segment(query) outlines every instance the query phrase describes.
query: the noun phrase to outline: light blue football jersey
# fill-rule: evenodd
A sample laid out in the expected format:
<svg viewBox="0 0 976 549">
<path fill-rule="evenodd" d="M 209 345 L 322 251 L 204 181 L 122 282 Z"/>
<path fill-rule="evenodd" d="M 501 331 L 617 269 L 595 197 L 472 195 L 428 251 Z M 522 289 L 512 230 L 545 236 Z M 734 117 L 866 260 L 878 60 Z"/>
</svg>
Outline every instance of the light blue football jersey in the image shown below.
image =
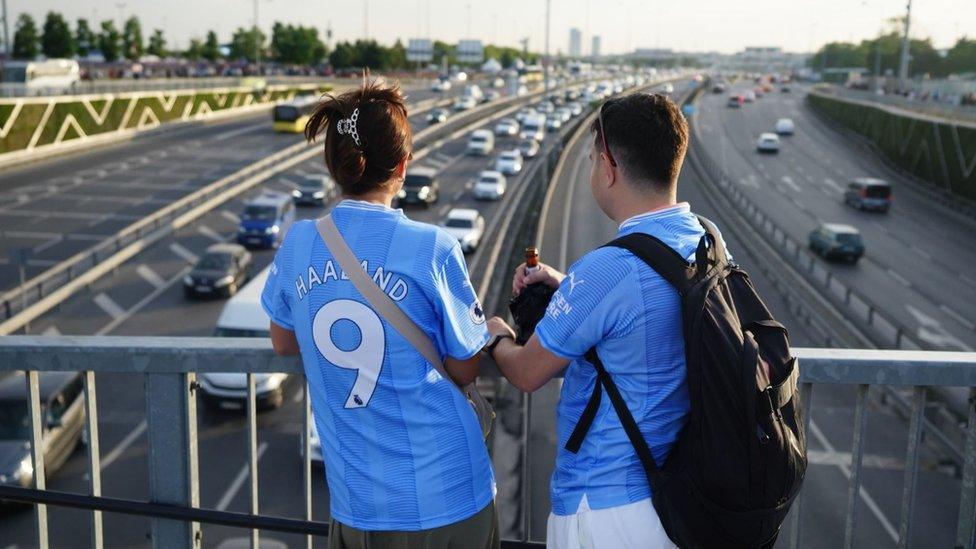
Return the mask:
<svg viewBox="0 0 976 549">
<path fill-rule="evenodd" d="M 299 342 L 328 478 L 333 518 L 356 529 L 414 531 L 442 526 L 471 517 L 492 501 L 495 489 L 492 467 L 475 413 L 467 401 L 391 326 L 370 308 L 330 254 L 311 220 L 294 223 L 276 256 L 262 296 L 262 306 L 276 324 L 294 331 Z M 478 352 L 488 340 L 484 314 L 469 280 L 465 261 L 457 240 L 437 227 L 409 220 L 401 211 L 359 201 L 344 200 L 333 209 L 332 216 L 341 234 L 370 276 L 434 342 L 441 355 L 465 360 Z"/>
</svg>

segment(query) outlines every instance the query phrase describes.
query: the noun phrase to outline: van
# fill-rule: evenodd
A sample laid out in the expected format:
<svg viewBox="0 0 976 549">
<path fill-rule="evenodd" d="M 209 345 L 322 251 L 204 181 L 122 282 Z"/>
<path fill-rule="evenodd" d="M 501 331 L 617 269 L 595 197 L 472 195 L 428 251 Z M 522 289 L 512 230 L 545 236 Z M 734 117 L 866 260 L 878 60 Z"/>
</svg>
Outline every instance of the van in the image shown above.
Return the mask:
<svg viewBox="0 0 976 549">
<path fill-rule="evenodd" d="M 857 262 L 864 253 L 865 247 L 859 231 L 853 226 L 835 223 L 824 223 L 809 233 L 808 242 L 810 250 L 828 260 L 843 260 L 853 264 Z"/>
<path fill-rule="evenodd" d="M 469 138 L 466 150 L 467 155 L 480 155 L 485 156 L 492 153 L 494 145 L 494 135 L 490 130 L 482 129 L 473 131 Z"/>
<path fill-rule="evenodd" d="M 237 242 L 248 247 L 276 248 L 283 240 L 286 232 L 295 219 L 295 208 L 291 196 L 282 193 L 270 192 L 265 193 L 246 202 L 240 220 L 237 236 Z"/>
<path fill-rule="evenodd" d="M 535 114 L 524 117 L 519 137 L 524 140 L 531 139 L 540 142 L 544 140 L 545 136 L 545 132 L 546 116 L 539 114 Z"/>
<path fill-rule="evenodd" d="M 884 180 L 872 178 L 856 178 L 850 182 L 844 194 L 844 202 L 859 210 L 874 210 L 884 213 L 889 210 L 892 200 L 891 185 Z"/>
<path fill-rule="evenodd" d="M 396 198 L 396 206 L 400 207 L 407 204 L 421 204 L 426 207 L 438 201 L 439 197 L 439 184 L 436 170 L 428 167 L 416 167 L 408 170 L 403 181 L 403 185 Z"/>
</svg>

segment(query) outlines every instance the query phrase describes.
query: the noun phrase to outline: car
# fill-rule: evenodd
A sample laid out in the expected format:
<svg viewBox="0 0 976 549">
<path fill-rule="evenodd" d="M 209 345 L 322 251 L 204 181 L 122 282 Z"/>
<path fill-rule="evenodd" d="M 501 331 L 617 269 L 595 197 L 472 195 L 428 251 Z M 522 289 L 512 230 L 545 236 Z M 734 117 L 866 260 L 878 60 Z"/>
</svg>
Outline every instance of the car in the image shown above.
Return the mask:
<svg viewBox="0 0 976 549">
<path fill-rule="evenodd" d="M 523 97 L 529 94 L 529 92 L 528 88 L 524 85 L 519 85 L 517 88 L 515 93 L 516 97 Z"/>
<path fill-rule="evenodd" d="M 500 77 L 496 77 L 492 82 L 492 86 L 495 88 L 503 88 L 505 85 L 505 81 L 504 79 Z"/>
<path fill-rule="evenodd" d="M 756 87 L 753 91 L 753 93 L 757 99 L 763 97 L 764 95 L 764 89 L 761 87 Z"/>
<path fill-rule="evenodd" d="M 671 82 L 667 82 L 659 86 L 658 91 L 660 93 L 666 94 L 670 94 L 674 93 L 674 87 Z"/>
<path fill-rule="evenodd" d="M 473 155 L 487 156 L 493 151 L 494 143 L 494 136 L 491 131 L 484 129 L 479 129 L 472 132 L 468 140 L 466 148 L 466 154 Z"/>
<path fill-rule="evenodd" d="M 567 122 L 572 119 L 573 115 L 572 116 L 572 111 L 564 107 L 559 107 L 553 114 L 554 117 L 558 117 L 563 123 Z"/>
<path fill-rule="evenodd" d="M 445 122 L 448 118 L 450 114 L 448 110 L 442 108 L 438 108 L 432 110 L 426 117 L 426 121 L 428 125 L 431 125 Z"/>
<path fill-rule="evenodd" d="M 286 232 L 295 219 L 295 207 L 290 196 L 282 193 L 268 191 L 246 202 L 241 216 L 237 234 L 237 243 L 249 247 L 277 248 L 283 240 Z"/>
<path fill-rule="evenodd" d="M 422 167 L 415 167 L 408 170 L 403 182 L 403 186 L 397 195 L 397 206 L 408 204 L 420 204 L 426 207 L 438 201 L 439 197 L 439 184 L 436 171 L 432 168 Z"/>
<path fill-rule="evenodd" d="M 522 122 L 521 129 L 519 135 L 520 139 L 532 139 L 539 142 L 543 141 L 545 137 L 546 121 L 546 117 L 541 114 L 537 114 L 525 118 Z"/>
<path fill-rule="evenodd" d="M 552 116 L 547 117 L 545 126 L 547 131 L 551 132 L 555 132 L 562 128 L 562 119 L 552 114 Z"/>
<path fill-rule="evenodd" d="M 782 85 L 780 89 L 781 93 L 791 93 L 791 87 L 788 85 Z"/>
<path fill-rule="evenodd" d="M 517 147 L 523 159 L 536 157 L 540 150 L 540 146 L 539 142 L 533 139 L 521 139 Z"/>
<path fill-rule="evenodd" d="M 458 112 L 472 109 L 477 106 L 477 101 L 474 97 L 470 96 L 458 97 L 453 104 L 452 108 Z"/>
<path fill-rule="evenodd" d="M 448 92 L 451 88 L 451 84 L 449 80 L 439 80 L 434 82 L 431 87 L 431 91 L 438 92 Z"/>
<path fill-rule="evenodd" d="M 715 94 L 721 94 L 725 92 L 727 88 L 726 84 L 724 83 L 720 82 L 713 85 L 712 89 L 712 93 Z"/>
<path fill-rule="evenodd" d="M 447 213 L 444 221 L 440 225 L 448 234 L 457 239 L 464 253 L 470 253 L 476 250 L 483 236 L 485 228 L 485 220 L 476 209 L 454 208 Z"/>
<path fill-rule="evenodd" d="M 880 179 L 863 177 L 865 178 L 856 178 L 851 181 L 844 193 L 844 202 L 859 210 L 873 210 L 885 213 L 889 210 L 892 200 L 892 189 L 890 184 Z"/>
<path fill-rule="evenodd" d="M 574 117 L 582 114 L 583 110 L 583 104 L 574 101 L 567 104 L 566 108 L 569 110 Z"/>
<path fill-rule="evenodd" d="M 527 117 L 535 116 L 539 113 L 534 109 L 527 107 L 525 107 L 518 110 L 514 116 L 515 120 L 520 124 L 524 122 Z"/>
<path fill-rule="evenodd" d="M 727 107 L 732 108 L 741 108 L 741 107 L 745 101 L 744 96 L 737 94 L 733 94 L 729 96 L 727 103 Z"/>
<path fill-rule="evenodd" d="M 498 91 L 492 90 L 484 92 L 484 94 L 480 101 L 482 103 L 488 103 L 495 100 L 500 99 L 501 95 Z"/>
<path fill-rule="evenodd" d="M 780 146 L 780 141 L 778 136 L 774 133 L 762 133 L 757 141 L 757 150 L 761 153 L 778 153 Z"/>
<path fill-rule="evenodd" d="M 506 193 L 507 181 L 504 175 L 498 171 L 492 170 L 485 170 L 480 173 L 473 187 L 473 194 L 476 199 L 483 200 L 498 200 Z"/>
<path fill-rule="evenodd" d="M 824 223 L 809 233 L 808 242 L 810 250 L 828 260 L 844 260 L 855 264 L 864 254 L 865 247 L 859 231 L 853 226 L 835 223 Z"/>
<path fill-rule="evenodd" d="M 296 206 L 324 206 L 329 198 L 330 198 L 336 193 L 336 186 L 331 177 L 325 174 L 319 175 L 307 175 L 298 180 L 292 192 L 293 201 Z"/>
<path fill-rule="evenodd" d="M 518 149 L 504 151 L 496 158 L 494 170 L 506 175 L 514 175 L 519 173 L 523 167 L 523 162 L 521 154 Z"/>
<path fill-rule="evenodd" d="M 756 96 L 755 92 L 751 90 L 747 90 L 743 95 L 744 99 L 744 102 L 748 103 L 752 103 L 756 100 Z"/>
<path fill-rule="evenodd" d="M 536 106 L 536 111 L 543 114 L 550 114 L 555 111 L 555 106 L 552 102 L 548 101 L 540 101 Z"/>
<path fill-rule="evenodd" d="M 210 246 L 183 278 L 184 295 L 188 298 L 221 296 L 226 297 L 232 296 L 249 280 L 252 263 L 252 254 L 239 244 L 227 243 L 218 243 Z"/>
<path fill-rule="evenodd" d="M 519 130 L 519 124 L 515 119 L 509 118 L 502 118 L 496 125 L 494 129 L 495 135 L 502 136 L 514 136 L 518 134 Z"/>
<path fill-rule="evenodd" d="M 779 118 L 775 124 L 774 128 L 776 134 L 781 135 L 792 135 L 795 131 L 795 127 L 794 123 L 792 119 L 786 118 Z"/>
<path fill-rule="evenodd" d="M 83 376 L 78 372 L 39 372 L 37 376 L 40 401 L 41 432 L 45 473 L 48 478 L 66 462 L 84 436 L 85 412 L 83 393 Z M 27 383 L 24 372 L 15 371 L 0 379 L 0 485 L 17 486 L 25 488 L 33 486 L 34 472 L 31 454 L 31 434 Z"/>
</svg>

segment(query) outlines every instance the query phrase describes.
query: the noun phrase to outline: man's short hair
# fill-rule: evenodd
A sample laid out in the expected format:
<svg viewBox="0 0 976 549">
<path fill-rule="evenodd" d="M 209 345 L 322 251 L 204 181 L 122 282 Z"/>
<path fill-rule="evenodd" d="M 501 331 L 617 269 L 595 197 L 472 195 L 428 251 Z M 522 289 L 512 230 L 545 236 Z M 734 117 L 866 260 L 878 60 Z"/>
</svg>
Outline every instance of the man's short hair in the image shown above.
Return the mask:
<svg viewBox="0 0 976 549">
<path fill-rule="evenodd" d="M 620 168 L 634 184 L 660 192 L 669 192 L 674 190 L 687 148 L 689 133 L 687 123 L 678 106 L 666 96 L 658 94 L 637 93 L 607 100 L 603 108 L 602 120 L 606 131 L 606 143 L 614 160 Z M 589 128 L 593 134 L 597 151 L 603 152 L 603 130 L 598 116 Z"/>
</svg>

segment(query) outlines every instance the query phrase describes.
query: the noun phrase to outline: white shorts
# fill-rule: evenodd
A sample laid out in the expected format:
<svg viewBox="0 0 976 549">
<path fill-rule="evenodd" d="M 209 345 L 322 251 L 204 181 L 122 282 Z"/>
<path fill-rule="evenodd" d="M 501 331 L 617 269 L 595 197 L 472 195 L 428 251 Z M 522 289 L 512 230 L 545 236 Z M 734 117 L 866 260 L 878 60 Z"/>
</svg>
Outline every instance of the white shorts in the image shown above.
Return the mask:
<svg viewBox="0 0 976 549">
<path fill-rule="evenodd" d="M 605 509 L 591 510 L 584 495 L 576 514 L 561 516 L 550 513 L 547 526 L 547 549 L 628 549 L 632 548 L 651 549 L 677 549 L 666 534 L 650 498 L 629 504 Z"/>
</svg>

